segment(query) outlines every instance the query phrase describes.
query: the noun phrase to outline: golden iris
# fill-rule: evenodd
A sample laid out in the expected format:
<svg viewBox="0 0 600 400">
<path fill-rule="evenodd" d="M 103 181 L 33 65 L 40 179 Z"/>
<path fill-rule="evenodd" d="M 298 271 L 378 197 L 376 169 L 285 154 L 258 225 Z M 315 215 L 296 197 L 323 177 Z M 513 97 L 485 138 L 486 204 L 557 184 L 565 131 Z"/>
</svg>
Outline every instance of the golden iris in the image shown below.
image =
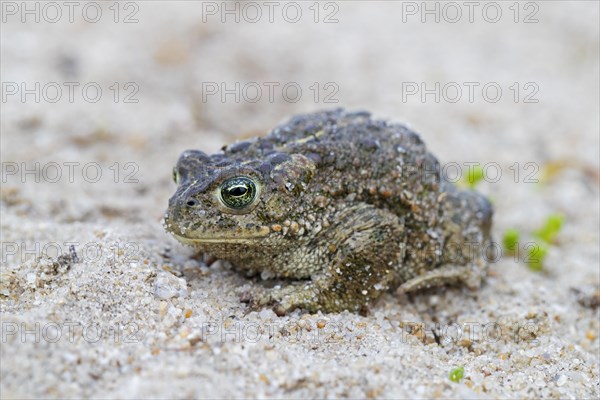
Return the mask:
<svg viewBox="0 0 600 400">
<path fill-rule="evenodd" d="M 242 209 L 252 204 L 256 196 L 256 185 L 254 181 L 246 177 L 236 177 L 227 180 L 221 184 L 221 199 L 226 206 L 237 210 Z"/>
</svg>

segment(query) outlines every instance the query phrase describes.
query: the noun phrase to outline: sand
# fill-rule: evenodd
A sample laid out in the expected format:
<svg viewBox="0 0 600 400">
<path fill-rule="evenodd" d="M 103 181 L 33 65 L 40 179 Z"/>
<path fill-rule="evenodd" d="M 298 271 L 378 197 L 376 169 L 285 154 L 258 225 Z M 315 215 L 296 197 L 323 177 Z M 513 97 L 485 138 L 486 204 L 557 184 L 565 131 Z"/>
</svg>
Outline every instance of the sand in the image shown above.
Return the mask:
<svg viewBox="0 0 600 400">
<path fill-rule="evenodd" d="M 77 4 L 70 23 L 68 7 L 58 2 L 61 18 L 38 2 L 39 23 L 33 14 L 21 15 L 21 3 L 3 2 L 1 137 L 2 179 L 1 205 L 2 255 L 0 290 L 1 324 L 1 398 L 312 398 L 316 397 L 447 398 L 596 398 L 600 397 L 599 293 L 599 3 L 562 1 L 519 3 L 517 16 L 512 2 L 478 3 L 469 22 L 469 9 L 460 1 L 461 21 L 453 22 L 455 10 L 438 3 L 440 22 L 423 12 L 421 2 L 322 2 L 317 16 L 312 2 L 278 3 L 269 22 L 269 7 L 261 2 L 239 5 L 239 22 L 222 10 L 221 2 L 158 1 L 121 3 L 101 2 L 102 15 L 96 23 L 95 5 Z M 391 292 L 370 308 L 368 316 L 295 312 L 279 318 L 270 309 L 250 313 L 239 300 L 240 293 L 256 284 L 223 262 L 199 256 L 164 233 L 160 220 L 175 186 L 170 172 L 180 152 L 191 147 L 211 152 L 238 139 L 263 134 L 293 114 L 340 106 L 371 111 L 376 116 L 411 125 L 445 165 L 465 167 L 473 161 L 488 166 L 489 178 L 477 187 L 495 202 L 494 237 L 499 241 L 507 228 L 520 230 L 525 244 L 551 213 L 562 213 L 566 220 L 539 273 L 507 254 L 494 263 L 482 289 L 448 288 L 411 296 Z M 450 379 L 451 371 L 462 366 L 465 374 L 457 383 Z M 303 13 L 294 21 L 296 4 Z M 494 6 L 502 10 L 496 23 Z M 503 175 L 491 180 L 494 169 Z"/>
</svg>

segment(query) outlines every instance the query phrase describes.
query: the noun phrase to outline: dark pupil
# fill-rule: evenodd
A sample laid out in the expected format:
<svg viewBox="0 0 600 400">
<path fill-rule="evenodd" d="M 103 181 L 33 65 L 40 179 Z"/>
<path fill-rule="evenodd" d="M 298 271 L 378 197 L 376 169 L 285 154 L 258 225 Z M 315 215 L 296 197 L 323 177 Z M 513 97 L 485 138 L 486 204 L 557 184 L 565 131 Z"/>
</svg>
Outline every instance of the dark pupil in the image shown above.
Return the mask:
<svg viewBox="0 0 600 400">
<path fill-rule="evenodd" d="M 241 196 L 242 196 L 247 193 L 248 190 L 247 187 L 238 186 L 229 190 L 229 194 L 236 197 Z"/>
</svg>

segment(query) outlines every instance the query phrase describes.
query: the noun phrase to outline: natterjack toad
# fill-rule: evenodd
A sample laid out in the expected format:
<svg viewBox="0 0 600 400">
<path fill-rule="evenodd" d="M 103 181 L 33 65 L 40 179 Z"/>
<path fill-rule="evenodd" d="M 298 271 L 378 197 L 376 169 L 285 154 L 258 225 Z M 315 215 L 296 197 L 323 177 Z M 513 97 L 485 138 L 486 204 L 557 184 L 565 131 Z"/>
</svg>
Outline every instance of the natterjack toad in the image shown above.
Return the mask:
<svg viewBox="0 0 600 400">
<path fill-rule="evenodd" d="M 297 116 L 275 129 L 265 137 L 233 144 L 210 156 L 198 150 L 185 150 L 174 169 L 174 180 L 179 186 L 170 201 L 164 222 L 165 227 L 181 242 L 195 247 L 200 251 L 231 262 L 237 267 L 261 272 L 262 276 L 283 279 L 287 284 L 271 289 L 257 289 L 250 298 L 253 306 L 272 305 L 279 314 L 298 308 L 312 311 L 336 312 L 343 310 L 360 311 L 390 288 L 399 287 L 408 292 L 422 288 L 461 282 L 477 288 L 486 270 L 485 248 L 489 245 L 492 208 L 487 199 L 472 191 L 461 191 L 441 177 L 439 162 L 427 150 L 419 136 L 405 126 L 372 119 L 368 113 L 335 110 Z"/>
</svg>

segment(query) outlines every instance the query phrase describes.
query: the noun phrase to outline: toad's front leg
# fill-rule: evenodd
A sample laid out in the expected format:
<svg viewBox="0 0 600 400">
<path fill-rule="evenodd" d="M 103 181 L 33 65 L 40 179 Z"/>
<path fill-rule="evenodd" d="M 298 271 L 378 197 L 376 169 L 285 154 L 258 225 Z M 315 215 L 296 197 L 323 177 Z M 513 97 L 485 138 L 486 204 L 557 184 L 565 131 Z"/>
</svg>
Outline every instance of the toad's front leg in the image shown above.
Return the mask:
<svg viewBox="0 0 600 400">
<path fill-rule="evenodd" d="M 365 311 L 367 306 L 385 292 L 396 277 L 395 269 L 401 262 L 404 233 L 403 227 L 397 216 L 369 205 L 361 205 L 347 209 L 336 217 L 336 223 L 332 225 L 326 234 L 320 238 L 319 244 L 330 253 L 321 261 L 328 264 L 309 281 L 295 283 L 279 289 L 273 289 L 251 300 L 255 306 L 271 303 L 278 316 L 297 308 L 301 308 L 311 312 L 321 311 L 326 312 L 337 312 L 348 310 L 357 312 Z"/>
</svg>

